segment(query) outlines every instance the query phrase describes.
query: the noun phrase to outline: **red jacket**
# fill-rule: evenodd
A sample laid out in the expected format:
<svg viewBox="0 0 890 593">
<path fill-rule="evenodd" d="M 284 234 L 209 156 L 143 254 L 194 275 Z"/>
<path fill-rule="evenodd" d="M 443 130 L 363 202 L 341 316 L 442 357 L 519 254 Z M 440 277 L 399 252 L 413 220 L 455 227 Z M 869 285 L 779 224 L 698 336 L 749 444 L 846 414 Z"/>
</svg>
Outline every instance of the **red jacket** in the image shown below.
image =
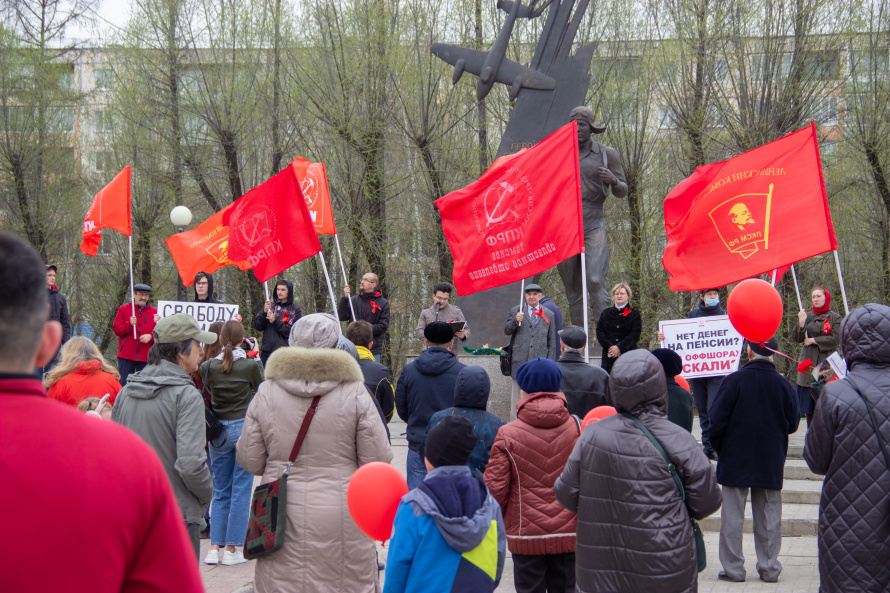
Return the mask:
<svg viewBox="0 0 890 593">
<path fill-rule="evenodd" d="M 118 358 L 142 362 L 147 362 L 148 351 L 153 344 L 153 339 L 144 345 L 133 336 L 133 326 L 129 323 L 132 315 L 132 309 L 131 302 L 123 305 L 118 309 L 113 326 L 114 333 L 119 337 Z M 147 304 L 141 308 L 136 308 L 137 326 L 137 335 L 152 334 L 156 324 L 154 317 L 158 312 L 151 304 Z"/>
<path fill-rule="evenodd" d="M 109 403 L 113 405 L 117 394 L 121 388 L 119 381 L 112 375 L 100 370 L 100 362 L 96 360 L 80 362 L 75 370 L 61 378 L 48 389 L 47 395 L 51 398 L 76 407 L 82 401 L 90 397 L 100 398 L 106 393 L 110 394 Z"/>
<path fill-rule="evenodd" d="M 48 399 L 39 380 L 22 376 L 0 376 L 0 462 L 3 484 L 0 491 L 4 533 L 16 543 L 4 547 L 0 570 L 0 582 L 4 591 L 117 593 L 131 591 L 170 591 L 196 593 L 204 591 L 196 560 L 166 472 L 154 451 L 134 433 L 111 421 L 91 417 Z M 62 542 L 77 542 L 54 556 L 50 568 L 45 555 L 34 551 L 47 549 L 47 533 Z"/>
<path fill-rule="evenodd" d="M 522 399 L 517 406 L 517 419 L 501 427 L 498 431 L 484 475 L 485 481 L 492 495 L 500 504 L 504 518 L 509 550 L 514 554 L 535 555 L 569 553 L 575 551 L 576 515 L 557 502 L 553 490 L 554 483 L 561 474 L 580 433 L 576 420 L 569 414 L 563 393 L 539 392 Z"/>
</svg>

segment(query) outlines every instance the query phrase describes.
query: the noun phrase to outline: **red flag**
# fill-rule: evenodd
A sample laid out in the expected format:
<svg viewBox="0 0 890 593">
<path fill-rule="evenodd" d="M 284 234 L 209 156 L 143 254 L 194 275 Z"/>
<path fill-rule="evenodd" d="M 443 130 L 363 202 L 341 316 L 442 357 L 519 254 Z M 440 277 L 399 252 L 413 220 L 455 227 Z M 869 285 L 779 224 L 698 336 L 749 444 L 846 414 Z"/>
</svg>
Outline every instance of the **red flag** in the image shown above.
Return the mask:
<svg viewBox="0 0 890 593">
<path fill-rule="evenodd" d="M 237 261 L 246 260 L 255 271 L 257 277 L 262 283 L 282 271 L 319 252 L 322 248 L 315 231 L 293 167 L 288 166 L 272 178 L 243 195 L 223 217 L 223 223 L 231 227 L 230 241 L 228 252 L 230 258 Z"/>
<path fill-rule="evenodd" d="M 247 261 L 232 261 L 229 256 L 230 228 L 223 223 L 223 217 L 235 207 L 236 202 L 221 210 L 193 229 L 173 235 L 165 241 L 171 253 L 183 283 L 187 287 L 193 284 L 195 274 L 201 271 L 211 273 L 226 265 L 235 265 L 244 271 L 252 268 Z"/>
<path fill-rule="evenodd" d="M 310 163 L 307 159 L 297 158 L 292 163 L 311 217 L 316 232 L 320 234 L 335 235 L 336 231 L 324 164 L 320 163 Z"/>
<path fill-rule="evenodd" d="M 81 249 L 86 255 L 94 256 L 98 253 L 98 249 L 101 242 L 101 229 L 108 228 L 116 230 L 127 236 L 131 236 L 131 167 L 127 166 L 107 185 L 96 195 L 92 204 L 86 215 L 82 235 Z"/>
<path fill-rule="evenodd" d="M 667 243 L 662 260 L 665 270 L 670 274 L 669 285 L 672 290 L 695 290 L 725 285 L 775 269 L 838 248 L 827 199 L 818 148 L 815 124 L 726 161 L 702 166 L 674 188 L 664 201 L 664 211 Z"/>
<path fill-rule="evenodd" d="M 584 250 L 578 147 L 576 125 L 574 121 L 559 129 L 529 150 L 492 168 L 473 184 L 440 198 L 435 203 L 441 214 L 443 229 L 454 258 L 454 283 L 461 295 L 465 295 L 510 283 L 541 272 Z"/>
</svg>

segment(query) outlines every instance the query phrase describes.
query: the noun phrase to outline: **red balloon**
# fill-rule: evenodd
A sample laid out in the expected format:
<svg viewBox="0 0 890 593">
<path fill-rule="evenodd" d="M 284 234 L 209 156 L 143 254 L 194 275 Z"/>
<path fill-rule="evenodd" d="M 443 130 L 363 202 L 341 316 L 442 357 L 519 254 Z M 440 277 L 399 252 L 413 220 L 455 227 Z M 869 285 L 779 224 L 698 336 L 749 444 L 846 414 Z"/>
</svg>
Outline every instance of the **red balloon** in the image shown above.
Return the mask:
<svg viewBox="0 0 890 593">
<path fill-rule="evenodd" d="M 390 538 L 397 509 L 402 497 L 409 491 L 406 479 L 396 468 L 389 464 L 381 462 L 372 462 L 358 468 L 351 478 L 347 490 L 347 504 L 351 515 L 356 524 L 366 535 L 375 540 L 385 541 Z"/>
<path fill-rule="evenodd" d="M 678 374 L 675 378 L 676 381 L 682 388 L 691 393 L 691 389 L 689 384 L 687 380 Z"/>
<path fill-rule="evenodd" d="M 583 419 L 581 428 L 582 432 L 590 424 L 607 417 L 617 414 L 617 410 L 611 406 L 598 406 L 587 413 Z"/>
<path fill-rule="evenodd" d="M 751 342 L 760 343 L 765 341 L 774 336 L 781 323 L 783 315 L 783 306 L 781 298 L 776 289 L 767 282 L 759 279 L 748 279 L 738 284 L 729 295 L 727 305 L 728 314 L 732 324 L 739 333 Z"/>
</svg>

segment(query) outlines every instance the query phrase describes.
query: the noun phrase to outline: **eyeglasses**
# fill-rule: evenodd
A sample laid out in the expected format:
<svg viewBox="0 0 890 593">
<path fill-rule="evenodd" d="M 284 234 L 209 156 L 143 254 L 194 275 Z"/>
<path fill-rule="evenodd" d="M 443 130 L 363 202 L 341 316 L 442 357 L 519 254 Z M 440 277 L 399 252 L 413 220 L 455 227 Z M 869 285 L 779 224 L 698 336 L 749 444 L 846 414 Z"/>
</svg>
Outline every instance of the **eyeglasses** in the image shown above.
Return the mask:
<svg viewBox="0 0 890 593">
<path fill-rule="evenodd" d="M 205 281 L 201 281 L 196 283 L 198 285 L 208 286 L 209 284 L 209 282 Z"/>
</svg>

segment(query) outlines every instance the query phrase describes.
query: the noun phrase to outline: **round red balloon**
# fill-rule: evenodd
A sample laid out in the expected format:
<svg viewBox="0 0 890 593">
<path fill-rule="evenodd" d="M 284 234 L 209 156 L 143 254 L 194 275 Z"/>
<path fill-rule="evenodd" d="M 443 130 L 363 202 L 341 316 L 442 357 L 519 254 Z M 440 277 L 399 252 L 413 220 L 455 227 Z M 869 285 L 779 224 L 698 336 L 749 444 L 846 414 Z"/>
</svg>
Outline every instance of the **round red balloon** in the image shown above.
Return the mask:
<svg viewBox="0 0 890 593">
<path fill-rule="evenodd" d="M 617 410 L 611 406 L 599 406 L 587 412 L 582 422 L 582 431 L 590 424 L 607 417 L 617 414 Z"/>
<path fill-rule="evenodd" d="M 691 389 L 689 384 L 687 380 L 678 374 L 675 378 L 676 381 L 682 388 L 691 393 Z"/>
<path fill-rule="evenodd" d="M 351 478 L 347 490 L 347 503 L 351 516 L 359 528 L 373 540 L 386 541 L 391 537 L 394 520 L 401 498 L 409 491 L 406 479 L 391 465 L 381 462 L 372 462 L 358 468 Z"/>
<path fill-rule="evenodd" d="M 738 284 L 729 295 L 727 303 L 728 314 L 732 324 L 741 335 L 752 342 L 758 343 L 766 341 L 775 334 L 781 323 L 783 315 L 783 307 L 781 297 L 774 287 L 767 282 L 759 279 L 748 279 Z"/>
</svg>

